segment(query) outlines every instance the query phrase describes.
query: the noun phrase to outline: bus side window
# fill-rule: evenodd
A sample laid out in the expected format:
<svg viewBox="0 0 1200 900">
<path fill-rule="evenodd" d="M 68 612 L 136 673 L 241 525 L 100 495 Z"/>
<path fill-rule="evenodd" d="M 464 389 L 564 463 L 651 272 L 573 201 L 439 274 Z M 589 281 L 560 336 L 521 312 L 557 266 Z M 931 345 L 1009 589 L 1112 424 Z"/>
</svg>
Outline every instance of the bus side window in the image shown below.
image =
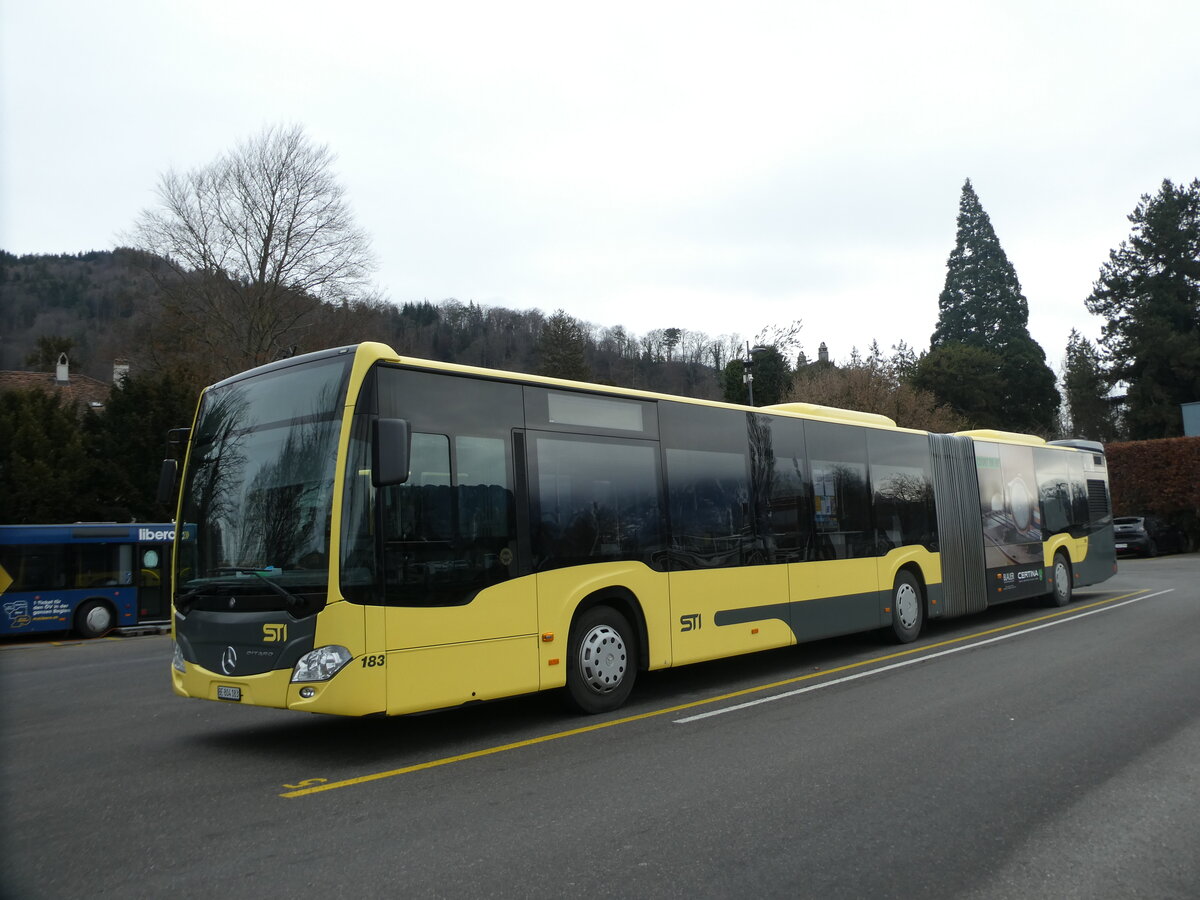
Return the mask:
<svg viewBox="0 0 1200 900">
<path fill-rule="evenodd" d="M 661 547 L 661 517 L 657 447 L 650 442 L 539 433 L 533 441 L 535 522 L 534 549 L 537 569 L 546 569 L 605 560 L 639 559 L 651 566 Z"/>
<path fill-rule="evenodd" d="M 875 543 L 870 534 L 870 498 L 867 477 L 867 459 L 866 436 L 863 430 L 847 426 L 822 422 L 808 422 L 805 427 L 806 444 L 811 467 L 817 540 L 817 559 L 859 558 L 876 555 Z"/>
</svg>

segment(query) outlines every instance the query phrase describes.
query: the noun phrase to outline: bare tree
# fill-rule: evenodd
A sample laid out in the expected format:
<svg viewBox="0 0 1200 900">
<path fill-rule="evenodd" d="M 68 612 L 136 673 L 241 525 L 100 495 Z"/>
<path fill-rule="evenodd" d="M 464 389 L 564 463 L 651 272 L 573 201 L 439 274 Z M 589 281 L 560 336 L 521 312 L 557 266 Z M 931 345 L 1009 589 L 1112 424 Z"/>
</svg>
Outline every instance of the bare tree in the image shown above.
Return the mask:
<svg viewBox="0 0 1200 900">
<path fill-rule="evenodd" d="M 365 297 L 375 261 L 367 234 L 356 225 L 332 168 L 335 158 L 326 145 L 315 145 L 300 126 L 272 126 L 207 165 L 182 173 L 171 170 L 162 176 L 158 187 L 159 205 L 142 211 L 131 234 L 135 245 L 169 261 L 169 267 L 157 276 L 164 303 L 159 337 L 183 356 L 190 351 L 218 376 L 270 360 L 294 348 L 310 349 L 321 342 L 320 336 L 306 333 L 318 316 L 323 301 L 344 303 Z"/>
</svg>

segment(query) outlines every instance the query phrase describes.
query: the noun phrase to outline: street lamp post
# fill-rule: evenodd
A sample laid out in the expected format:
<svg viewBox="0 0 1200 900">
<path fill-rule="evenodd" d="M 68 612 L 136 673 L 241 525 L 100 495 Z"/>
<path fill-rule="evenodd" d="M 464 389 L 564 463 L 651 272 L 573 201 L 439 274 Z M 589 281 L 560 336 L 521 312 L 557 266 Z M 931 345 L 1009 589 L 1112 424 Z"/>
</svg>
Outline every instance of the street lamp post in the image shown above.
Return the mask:
<svg viewBox="0 0 1200 900">
<path fill-rule="evenodd" d="M 754 355 L 764 351 L 768 348 L 761 346 L 756 346 L 752 348 L 747 340 L 746 349 L 746 355 L 743 361 L 743 370 L 744 368 L 743 380 L 747 387 L 748 395 L 748 404 L 753 407 L 755 405 L 753 391 L 753 377 Z"/>
</svg>

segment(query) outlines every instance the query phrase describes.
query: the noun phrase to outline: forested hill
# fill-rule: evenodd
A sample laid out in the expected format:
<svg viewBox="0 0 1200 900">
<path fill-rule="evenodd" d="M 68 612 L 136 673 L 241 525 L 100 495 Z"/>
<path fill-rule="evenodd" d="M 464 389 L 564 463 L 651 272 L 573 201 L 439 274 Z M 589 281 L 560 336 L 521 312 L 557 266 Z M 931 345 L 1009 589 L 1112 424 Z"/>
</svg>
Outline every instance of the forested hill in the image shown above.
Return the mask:
<svg viewBox="0 0 1200 900">
<path fill-rule="evenodd" d="M 375 300 L 337 306 L 312 303 L 284 338 L 289 353 L 366 340 L 383 341 L 404 355 L 525 372 L 542 372 L 652 390 L 710 398 L 720 398 L 724 366 L 737 355 L 741 339 L 727 334 L 716 338 L 679 327 L 666 327 L 638 336 L 620 326 L 602 327 L 578 321 L 566 314 L 482 306 L 452 299 L 399 304 Z M 130 360 L 134 373 L 152 374 L 171 368 L 176 346 L 180 360 L 196 351 L 194 335 L 186 334 L 179 315 L 166 315 L 169 302 L 153 276 L 165 274 L 167 263 L 141 251 L 121 249 L 74 254 L 17 256 L 0 250 L 0 370 L 50 369 L 59 346 L 68 346 L 72 371 L 109 381 L 114 358 Z M 234 372 L 204 370 L 203 380 Z"/>
<path fill-rule="evenodd" d="M 74 254 L 17 256 L 0 250 L 0 370 L 46 368 L 46 362 L 30 363 L 26 361 L 38 350 L 38 337 L 66 338 L 74 342 L 70 353 L 72 370 L 104 380 L 111 379 L 113 358 L 127 356 L 138 326 L 153 302 L 154 284 L 149 268 L 156 261 L 137 251 L 123 249 Z"/>
</svg>

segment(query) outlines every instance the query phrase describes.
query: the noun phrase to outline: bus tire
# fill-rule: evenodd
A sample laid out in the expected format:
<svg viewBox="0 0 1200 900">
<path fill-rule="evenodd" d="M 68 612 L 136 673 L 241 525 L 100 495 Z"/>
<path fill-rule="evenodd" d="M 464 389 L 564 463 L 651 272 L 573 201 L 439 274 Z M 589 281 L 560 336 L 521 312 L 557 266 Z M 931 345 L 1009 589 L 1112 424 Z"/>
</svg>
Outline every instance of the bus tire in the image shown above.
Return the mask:
<svg viewBox="0 0 1200 900">
<path fill-rule="evenodd" d="M 637 669 L 637 648 L 633 630 L 626 618 L 613 608 L 601 605 L 586 610 L 572 626 L 568 643 L 567 696 L 571 704 L 581 712 L 595 714 L 613 711 L 624 704 L 633 688 Z"/>
<path fill-rule="evenodd" d="M 891 603 L 891 636 L 899 643 L 908 643 L 913 641 L 920 635 L 924 622 L 924 599 L 920 584 L 912 573 L 907 570 L 902 570 L 897 573 L 892 592 Z"/>
<path fill-rule="evenodd" d="M 1064 552 L 1055 553 L 1053 573 L 1053 589 L 1049 597 L 1052 606 L 1061 607 L 1068 605 L 1072 598 L 1072 574 L 1070 565 Z"/>
<path fill-rule="evenodd" d="M 112 608 L 103 600 L 89 600 L 78 607 L 74 617 L 74 629 L 79 636 L 85 638 L 96 638 L 104 635 L 111 631 L 115 624 L 115 618 Z"/>
</svg>

